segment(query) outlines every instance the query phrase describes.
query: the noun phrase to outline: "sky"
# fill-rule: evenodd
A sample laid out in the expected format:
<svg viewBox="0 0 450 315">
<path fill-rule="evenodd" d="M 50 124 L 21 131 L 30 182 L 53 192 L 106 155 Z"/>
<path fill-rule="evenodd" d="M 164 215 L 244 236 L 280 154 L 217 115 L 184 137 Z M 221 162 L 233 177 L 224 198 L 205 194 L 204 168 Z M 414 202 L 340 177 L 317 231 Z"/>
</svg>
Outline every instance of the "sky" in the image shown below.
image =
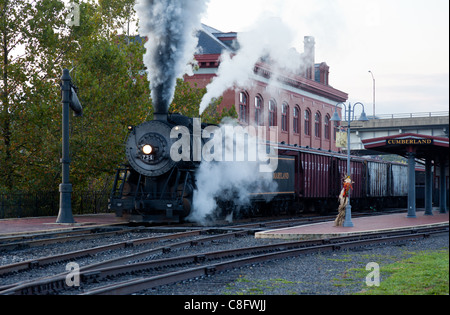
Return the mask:
<svg viewBox="0 0 450 315">
<path fill-rule="evenodd" d="M 375 79 L 375 114 L 380 115 L 405 113 L 449 111 L 449 0 L 270 0 L 210 0 L 202 22 L 223 32 L 244 32 L 254 27 L 261 16 L 278 17 L 295 32 L 295 39 L 292 44 L 299 52 L 303 52 L 303 36 L 314 36 L 316 43 L 316 63 L 325 62 L 330 66 L 330 85 L 349 94 L 349 103 L 363 102 L 367 115 L 373 115 L 373 97 L 374 85 L 371 70 Z"/>
</svg>

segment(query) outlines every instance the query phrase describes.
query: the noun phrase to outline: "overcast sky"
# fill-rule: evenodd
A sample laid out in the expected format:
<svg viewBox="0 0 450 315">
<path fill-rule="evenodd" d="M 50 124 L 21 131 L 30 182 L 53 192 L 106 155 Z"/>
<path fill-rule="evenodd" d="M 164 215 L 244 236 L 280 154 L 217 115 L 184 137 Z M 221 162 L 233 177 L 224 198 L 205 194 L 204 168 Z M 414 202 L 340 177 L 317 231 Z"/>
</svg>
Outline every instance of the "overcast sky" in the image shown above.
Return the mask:
<svg viewBox="0 0 450 315">
<path fill-rule="evenodd" d="M 297 33 L 297 38 L 293 44 L 299 52 L 303 52 L 303 36 L 314 36 L 316 40 L 316 63 L 325 62 L 330 66 L 330 85 L 349 94 L 349 102 L 364 102 L 368 116 L 373 114 L 373 81 L 369 70 L 373 71 L 376 81 L 376 115 L 384 114 L 439 111 L 449 111 L 449 0 L 267 0 L 210 0 L 208 10 L 202 22 L 223 32 L 235 31 L 240 32 L 252 28 L 261 15 L 278 16 Z"/>
</svg>

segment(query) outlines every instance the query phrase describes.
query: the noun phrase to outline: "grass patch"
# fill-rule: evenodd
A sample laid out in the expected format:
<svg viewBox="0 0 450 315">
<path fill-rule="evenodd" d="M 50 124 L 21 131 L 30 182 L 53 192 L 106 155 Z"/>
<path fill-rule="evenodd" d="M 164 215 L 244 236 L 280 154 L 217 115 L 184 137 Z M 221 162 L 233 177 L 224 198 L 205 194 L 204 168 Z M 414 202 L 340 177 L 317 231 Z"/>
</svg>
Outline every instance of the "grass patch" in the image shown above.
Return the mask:
<svg viewBox="0 0 450 315">
<path fill-rule="evenodd" d="M 261 295 L 271 293 L 277 289 L 284 289 L 289 295 L 293 295 L 298 294 L 294 291 L 290 290 L 292 285 L 300 284 L 302 282 L 295 282 L 284 279 L 255 280 L 250 280 L 245 277 L 240 276 L 234 283 L 228 285 L 224 294 L 239 295 Z"/>
<path fill-rule="evenodd" d="M 449 251 L 448 250 L 428 251 L 413 253 L 411 257 L 394 263 L 380 266 L 381 282 L 379 287 L 367 287 L 357 294 L 370 295 L 449 295 Z M 360 269 L 353 270 L 355 276 L 359 277 L 364 274 L 363 280 L 368 272 Z"/>
</svg>

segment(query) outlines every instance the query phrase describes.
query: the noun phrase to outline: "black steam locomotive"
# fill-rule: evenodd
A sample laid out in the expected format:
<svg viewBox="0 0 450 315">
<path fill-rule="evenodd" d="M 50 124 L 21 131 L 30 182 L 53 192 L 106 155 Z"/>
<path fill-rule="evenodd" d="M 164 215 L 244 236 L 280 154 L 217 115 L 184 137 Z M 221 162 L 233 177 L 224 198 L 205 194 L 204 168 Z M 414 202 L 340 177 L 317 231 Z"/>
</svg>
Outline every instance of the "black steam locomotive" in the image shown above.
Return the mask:
<svg viewBox="0 0 450 315">
<path fill-rule="evenodd" d="M 154 120 L 146 122 L 136 127 L 129 127 L 130 132 L 126 145 L 126 155 L 128 163 L 117 170 L 109 206 L 120 217 L 132 222 L 181 222 L 193 211 L 193 202 L 194 192 L 197 188 L 196 174 L 203 160 L 196 156 L 196 149 L 183 151 L 175 144 L 183 134 L 188 137 L 189 145 L 193 148 L 205 145 L 204 140 L 199 134 L 210 125 L 205 124 L 197 125 L 194 119 L 175 114 L 176 115 L 157 115 Z M 277 169 L 273 171 L 273 181 L 277 184 L 262 190 L 248 191 L 250 202 L 239 212 L 254 215 L 289 213 L 305 211 L 322 213 L 337 209 L 337 198 L 342 187 L 342 181 L 346 176 L 347 157 L 343 154 L 321 150 L 275 143 L 266 145 L 276 146 L 276 151 Z M 380 210 L 385 207 L 406 207 L 407 190 L 407 165 L 386 162 L 353 156 L 351 161 L 353 186 L 352 201 L 355 210 L 374 208 Z M 233 212 L 237 206 L 229 195 L 217 201 L 219 211 L 223 214 Z M 185 158 L 177 160 L 172 159 L 174 153 Z M 209 181 L 220 181 L 220 178 L 210 178 Z"/>
<path fill-rule="evenodd" d="M 128 163 L 117 170 L 112 193 L 110 199 L 110 209 L 115 211 L 118 217 L 125 217 L 128 221 L 161 222 L 177 222 L 188 216 L 192 208 L 193 194 L 195 187 L 195 172 L 198 167 L 198 163 L 181 161 L 177 162 L 171 159 L 170 152 L 175 140 L 170 137 L 171 131 L 175 128 L 183 126 L 193 130 L 193 120 L 182 115 L 171 115 L 160 117 L 152 121 L 146 122 L 136 127 L 129 127 L 130 133 L 126 145 L 126 155 Z"/>
</svg>

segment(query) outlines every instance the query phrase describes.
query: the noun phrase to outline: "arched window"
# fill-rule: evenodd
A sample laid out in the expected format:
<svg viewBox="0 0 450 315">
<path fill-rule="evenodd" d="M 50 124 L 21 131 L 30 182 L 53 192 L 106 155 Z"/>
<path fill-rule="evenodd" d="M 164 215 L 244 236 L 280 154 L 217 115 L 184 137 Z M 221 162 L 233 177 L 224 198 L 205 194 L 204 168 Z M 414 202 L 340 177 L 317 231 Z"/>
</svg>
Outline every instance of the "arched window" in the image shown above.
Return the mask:
<svg viewBox="0 0 450 315">
<path fill-rule="evenodd" d="M 276 108 L 277 106 L 275 100 L 270 100 L 269 103 L 269 126 L 274 127 L 272 126 L 277 126 L 277 112 Z"/>
<path fill-rule="evenodd" d="M 282 108 L 282 118 L 281 122 L 282 126 L 282 131 L 286 131 L 286 133 L 289 129 L 288 125 L 289 119 L 289 106 L 287 103 L 283 103 Z"/>
<path fill-rule="evenodd" d="M 293 129 L 294 133 L 300 133 L 300 110 L 298 106 L 296 106 L 294 107 L 293 116 Z"/>
<path fill-rule="evenodd" d="M 239 113 L 240 121 L 244 123 L 248 123 L 249 122 L 248 117 L 248 98 L 247 93 L 243 92 L 240 93 L 239 106 Z"/>
<path fill-rule="evenodd" d="M 325 118 L 324 129 L 324 138 L 328 140 L 332 139 L 331 138 L 331 124 L 330 119 L 331 119 L 329 114 L 327 114 Z"/>
<path fill-rule="evenodd" d="M 311 136 L 311 121 L 310 123 L 311 117 L 311 113 L 309 109 L 306 109 L 304 115 L 305 125 L 304 123 L 305 131 L 305 135 Z"/>
<path fill-rule="evenodd" d="M 319 138 L 321 137 L 321 116 L 320 112 L 317 112 L 315 115 L 315 136 Z"/>
<path fill-rule="evenodd" d="M 263 111 L 264 113 L 263 101 L 262 97 L 258 95 L 258 96 L 255 97 L 255 124 L 258 126 L 263 126 L 264 124 L 264 118 Z"/>
</svg>

